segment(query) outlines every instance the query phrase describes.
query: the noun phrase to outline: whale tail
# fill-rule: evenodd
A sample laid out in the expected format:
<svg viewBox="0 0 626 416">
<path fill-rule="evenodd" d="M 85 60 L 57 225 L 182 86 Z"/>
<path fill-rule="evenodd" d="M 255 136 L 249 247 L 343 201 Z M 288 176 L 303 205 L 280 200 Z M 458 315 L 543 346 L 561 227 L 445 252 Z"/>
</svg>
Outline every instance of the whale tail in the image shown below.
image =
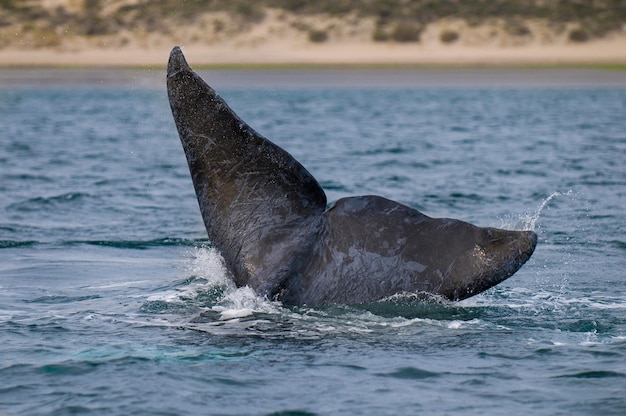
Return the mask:
<svg viewBox="0 0 626 416">
<path fill-rule="evenodd" d="M 312 175 L 288 153 L 260 135 L 238 117 L 220 97 L 188 65 L 180 49 L 176 46 L 171 52 L 167 72 L 168 95 L 173 115 L 186 156 L 197 198 L 210 241 L 221 253 L 238 286 L 248 285 L 261 295 L 291 304 L 366 303 L 380 300 L 396 294 L 422 292 L 439 295 L 451 300 L 463 299 L 488 289 L 515 273 L 532 254 L 538 237 L 532 232 L 509 231 L 478 227 L 458 220 L 431 218 L 407 206 L 376 196 L 368 196 L 340 199 L 327 211 L 324 191 Z"/>
</svg>

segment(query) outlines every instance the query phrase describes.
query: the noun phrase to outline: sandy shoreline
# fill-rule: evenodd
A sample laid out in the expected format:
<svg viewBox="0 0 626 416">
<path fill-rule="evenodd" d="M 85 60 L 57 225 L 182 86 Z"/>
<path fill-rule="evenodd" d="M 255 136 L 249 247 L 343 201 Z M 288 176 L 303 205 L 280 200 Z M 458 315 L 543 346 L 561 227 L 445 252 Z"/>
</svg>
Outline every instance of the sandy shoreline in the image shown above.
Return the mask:
<svg viewBox="0 0 626 416">
<path fill-rule="evenodd" d="M 255 45 L 240 45 L 225 43 L 213 45 L 182 44 L 183 50 L 193 65 L 242 65 L 398 65 L 491 66 L 562 65 L 566 66 L 611 65 L 626 66 L 626 37 L 617 37 L 610 39 L 595 40 L 582 44 L 536 44 L 520 46 L 489 46 L 401 44 L 365 42 L 336 42 L 321 44 L 276 40 Z M 35 66 L 165 66 L 172 45 L 163 43 L 149 48 L 132 47 L 114 48 L 83 47 L 73 51 L 50 49 L 19 49 L 14 47 L 0 50 L 0 67 L 18 66 L 22 67 Z"/>
</svg>

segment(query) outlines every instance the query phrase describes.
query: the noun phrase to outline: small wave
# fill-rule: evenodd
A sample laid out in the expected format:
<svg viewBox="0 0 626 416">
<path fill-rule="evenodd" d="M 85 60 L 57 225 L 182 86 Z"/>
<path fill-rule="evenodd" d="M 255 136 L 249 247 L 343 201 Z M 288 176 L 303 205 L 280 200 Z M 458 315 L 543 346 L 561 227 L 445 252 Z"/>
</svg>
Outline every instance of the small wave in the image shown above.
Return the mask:
<svg viewBox="0 0 626 416">
<path fill-rule="evenodd" d="M 68 241 L 64 243 L 67 245 L 80 245 L 85 244 L 90 245 L 103 246 L 126 249 L 146 249 L 155 247 L 184 246 L 195 247 L 206 242 L 206 240 L 199 240 L 175 238 L 166 237 L 162 238 L 149 240 L 88 240 Z"/>
<path fill-rule="evenodd" d="M 472 201 L 482 201 L 483 197 L 475 193 L 466 194 L 464 193 L 456 192 L 450 194 L 450 198 L 453 199 L 464 199 Z"/>
<path fill-rule="evenodd" d="M 92 300 L 101 298 L 99 295 L 70 296 L 58 295 L 46 295 L 48 296 L 43 296 L 33 299 L 25 301 L 27 303 L 32 303 L 55 304 L 64 304 L 76 302 L 80 302 Z"/>
<path fill-rule="evenodd" d="M 43 175 L 25 174 L 8 174 L 3 177 L 3 180 L 27 181 L 31 181 L 51 183 L 55 181 L 51 178 Z"/>
<path fill-rule="evenodd" d="M 611 378 L 622 378 L 626 377 L 626 374 L 614 371 L 602 371 L 599 370 L 595 371 L 587 371 L 570 374 L 560 375 L 555 378 L 576 378 L 580 379 Z"/>
<path fill-rule="evenodd" d="M 561 287 L 554 285 L 549 289 L 540 288 L 535 290 L 522 287 L 498 287 L 490 289 L 491 295 L 487 296 L 483 294 L 466 299 L 455 304 L 466 308 L 503 307 L 520 310 L 524 309 L 540 311 L 550 310 L 555 311 L 581 310 L 585 309 L 598 311 L 609 310 L 626 310 L 626 301 L 619 296 L 566 296 Z"/>
<path fill-rule="evenodd" d="M 606 180 L 602 181 L 592 180 L 582 180 L 578 182 L 581 185 L 586 185 L 592 187 L 604 187 L 617 186 L 621 187 L 626 186 L 626 182 L 617 180 L 618 181 Z"/>
<path fill-rule="evenodd" d="M 538 169 L 534 170 L 528 169 L 514 169 L 516 170 L 508 169 L 499 169 L 495 172 L 502 176 L 516 176 L 514 177 L 525 176 L 546 177 L 549 175 L 545 171 Z"/>
<path fill-rule="evenodd" d="M 607 243 L 611 244 L 614 247 L 621 250 L 626 250 L 626 242 L 624 241 L 616 240 L 612 240 Z"/>
<path fill-rule="evenodd" d="M 395 145 L 395 146 L 375 148 L 373 149 L 355 152 L 356 155 L 368 156 L 372 155 L 391 154 L 401 154 L 413 152 L 411 148 L 407 148 L 400 145 Z"/>
<path fill-rule="evenodd" d="M 422 369 L 413 367 L 404 367 L 389 373 L 381 373 L 377 374 L 378 376 L 387 377 L 406 380 L 421 380 L 423 379 L 437 377 L 442 374 Z"/>
<path fill-rule="evenodd" d="M 27 212 L 36 211 L 42 209 L 47 209 L 53 206 L 63 205 L 71 203 L 81 202 L 92 196 L 90 194 L 81 192 L 71 192 L 49 197 L 38 197 L 15 203 L 8 205 L 6 209 L 17 211 L 23 211 Z"/>
<path fill-rule="evenodd" d="M 267 415 L 268 416 L 315 416 L 319 415 L 317 413 L 313 413 L 305 410 L 295 409 L 291 409 L 287 410 L 283 410 L 275 412 L 273 412 Z"/>
<path fill-rule="evenodd" d="M 86 286 L 85 289 L 97 290 L 102 289 L 110 289 L 119 288 L 134 287 L 145 284 L 151 282 L 151 280 L 139 280 L 135 281 L 128 281 L 116 283 L 112 283 L 103 285 L 91 286 Z"/>
<path fill-rule="evenodd" d="M 67 362 L 55 364 L 46 364 L 41 366 L 36 370 L 41 373 L 48 374 L 52 374 L 56 376 L 65 375 L 75 376 L 87 374 L 93 371 L 103 363 L 96 362 L 90 362 L 86 361 L 78 362 L 70 361 L 72 362 Z"/>
<path fill-rule="evenodd" d="M 24 241 L 4 240 L 0 240 L 0 249 L 9 248 L 27 247 L 36 245 L 39 242 L 32 240 Z"/>
</svg>

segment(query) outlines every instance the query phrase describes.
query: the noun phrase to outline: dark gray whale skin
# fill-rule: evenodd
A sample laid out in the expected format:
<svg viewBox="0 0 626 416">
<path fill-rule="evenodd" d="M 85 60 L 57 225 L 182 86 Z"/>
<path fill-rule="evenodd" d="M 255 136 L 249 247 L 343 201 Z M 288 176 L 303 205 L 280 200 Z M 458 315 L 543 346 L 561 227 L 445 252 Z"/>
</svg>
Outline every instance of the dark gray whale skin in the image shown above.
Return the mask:
<svg viewBox="0 0 626 416">
<path fill-rule="evenodd" d="M 260 135 L 238 117 L 220 97 L 188 65 L 179 47 L 174 47 L 170 55 L 167 72 L 167 86 L 170 105 L 187 160 L 203 219 L 212 245 L 220 251 L 237 286 L 250 286 L 261 296 L 293 305 L 357 304 L 372 303 L 397 295 L 422 294 L 437 295 L 452 301 L 464 299 L 486 290 L 513 275 L 532 256 L 538 238 L 533 231 L 515 231 L 478 227 L 460 220 L 431 218 L 405 205 L 377 196 L 362 196 L 339 199 L 328 210 L 325 192 L 310 173 L 288 153 Z"/>
</svg>

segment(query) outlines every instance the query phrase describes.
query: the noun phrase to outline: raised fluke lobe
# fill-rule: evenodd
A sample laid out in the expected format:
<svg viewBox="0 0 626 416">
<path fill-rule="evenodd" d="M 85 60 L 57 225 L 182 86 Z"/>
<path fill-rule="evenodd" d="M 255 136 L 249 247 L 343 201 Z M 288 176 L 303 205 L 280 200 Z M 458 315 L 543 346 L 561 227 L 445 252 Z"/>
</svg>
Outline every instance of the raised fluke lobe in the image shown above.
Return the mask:
<svg viewBox="0 0 626 416">
<path fill-rule="evenodd" d="M 312 175 L 288 153 L 260 135 L 238 117 L 213 89 L 192 71 L 179 47 L 175 47 L 170 54 L 167 75 L 168 96 L 173 115 L 186 156 L 200 208 L 210 241 L 221 252 L 237 286 L 251 286 L 259 295 L 291 304 L 303 305 L 372 303 L 399 294 L 427 293 L 453 300 L 463 299 L 486 290 L 512 275 L 528 260 L 535 248 L 537 237 L 532 231 L 512 231 L 478 227 L 458 220 L 431 218 L 411 208 L 378 196 L 366 196 L 340 199 L 327 210 L 324 191 Z"/>
<path fill-rule="evenodd" d="M 178 72 L 184 69 L 190 70 L 189 64 L 188 65 L 180 47 L 175 46 L 170 53 L 170 57 L 168 62 L 167 75 L 168 77 L 173 76 Z"/>
</svg>

